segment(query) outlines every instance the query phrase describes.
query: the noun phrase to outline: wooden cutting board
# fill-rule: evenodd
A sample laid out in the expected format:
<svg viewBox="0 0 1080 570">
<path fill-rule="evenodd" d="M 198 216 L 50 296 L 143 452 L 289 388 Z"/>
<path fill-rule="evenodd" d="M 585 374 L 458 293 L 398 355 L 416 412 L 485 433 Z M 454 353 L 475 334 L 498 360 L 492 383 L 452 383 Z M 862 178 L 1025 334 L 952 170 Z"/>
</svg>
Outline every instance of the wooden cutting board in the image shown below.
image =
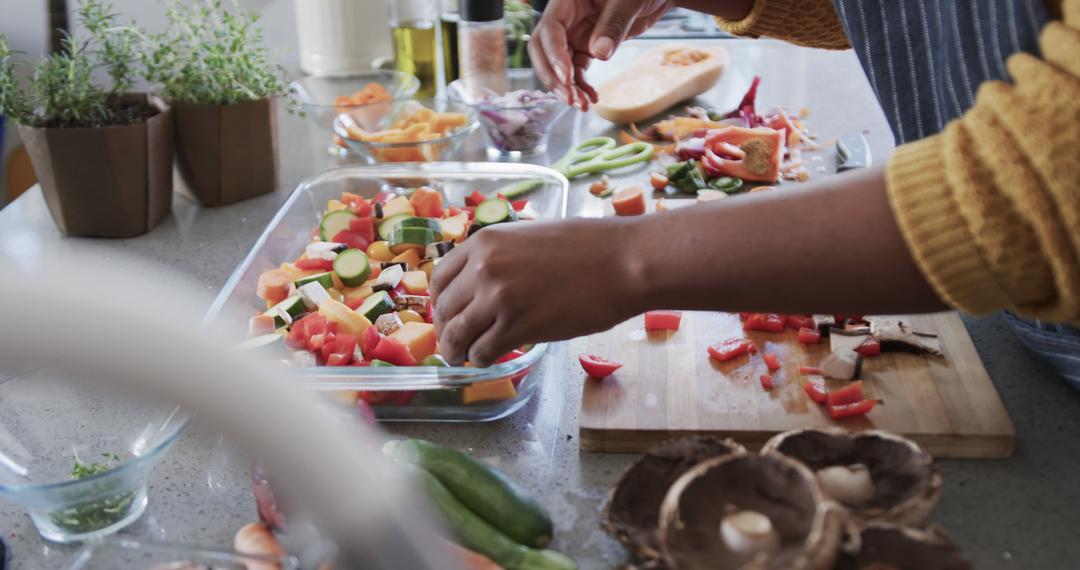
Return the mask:
<svg viewBox="0 0 1080 570">
<path fill-rule="evenodd" d="M 937 457 L 1002 458 L 1012 455 L 1015 429 L 957 313 L 945 313 L 904 318 L 916 330 L 941 335 L 944 358 L 892 353 L 864 359 L 863 377 L 866 396 L 884 401 L 865 417 L 834 421 L 804 393 L 799 366 L 817 366 L 828 351 L 828 339 L 815 346 L 800 345 L 791 329 L 782 334 L 752 332 L 748 335 L 761 350 L 722 364 L 707 357 L 706 346 L 744 334 L 737 314 L 686 312 L 679 331 L 645 333 L 642 315 L 587 339 L 587 352 L 620 362 L 625 366 L 603 382 L 586 378 L 580 422 L 581 448 L 597 452 L 640 452 L 667 438 L 693 434 L 710 434 L 731 438 L 755 450 L 774 434 L 795 428 L 837 426 L 853 429 L 882 429 L 909 436 Z M 773 373 L 777 388 L 767 393 L 760 385 L 759 376 L 767 371 L 761 355 L 767 351 L 779 356 L 783 368 Z"/>
</svg>

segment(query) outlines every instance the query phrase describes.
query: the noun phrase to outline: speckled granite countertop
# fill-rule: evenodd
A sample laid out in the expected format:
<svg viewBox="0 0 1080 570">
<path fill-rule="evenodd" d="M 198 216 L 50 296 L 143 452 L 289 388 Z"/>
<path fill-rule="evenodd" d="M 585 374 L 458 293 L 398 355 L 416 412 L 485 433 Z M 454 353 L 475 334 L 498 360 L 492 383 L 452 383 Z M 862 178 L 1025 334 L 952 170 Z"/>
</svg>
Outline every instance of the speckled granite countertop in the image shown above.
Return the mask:
<svg viewBox="0 0 1080 570">
<path fill-rule="evenodd" d="M 981 568 L 1063 569 L 1076 566 L 1080 553 L 1080 398 L 1019 346 L 1002 318 L 966 319 L 967 326 L 1017 428 L 1016 456 L 1002 461 L 941 461 L 946 487 L 934 521 L 944 525 Z M 385 426 L 393 433 L 422 437 L 459 448 L 496 465 L 534 492 L 551 510 L 559 526 L 555 546 L 576 558 L 583 568 L 611 568 L 625 559 L 621 547 L 599 530 L 598 516 L 608 489 L 633 456 L 588 454 L 578 450 L 577 429 L 582 377 L 574 356 L 585 347 L 581 339 L 554 345 L 543 363 L 545 386 L 524 410 L 505 420 L 487 424 L 396 424 Z M 103 260 L 122 257 L 143 259 L 148 271 L 189 282 L 209 302 L 299 180 L 335 163 L 324 151 L 325 134 L 299 117 L 281 115 L 281 179 L 279 191 L 237 205 L 216 209 L 202 208 L 178 195 L 172 215 L 148 235 L 128 240 L 86 240 Z M 733 66 L 706 99 L 720 107 L 734 105 L 752 73 L 764 76 L 759 101 L 811 108 L 811 127 L 823 137 L 865 130 L 876 160 L 886 157 L 893 144 L 887 126 L 852 53 L 800 49 L 773 42 L 728 40 Z M 216 437 L 195 426 L 152 474 L 148 512 L 125 535 L 221 547 L 230 546 L 235 529 L 256 518 L 246 464 Z M 34 189 L 0 212 L 0 255 L 40 255 L 71 246 L 52 225 L 39 190 Z M 13 568 L 65 568 L 75 549 L 42 543 L 26 515 L 13 505 L 0 502 L 0 531 L 11 549 Z M 552 136 L 551 158 L 558 158 L 572 140 L 615 131 L 596 116 L 567 113 Z M 570 214 L 596 217 L 600 212 L 577 183 L 571 190 Z M 649 43 L 629 44 L 613 62 L 597 66 L 591 73 L 607 74 Z M 466 158 L 483 159 L 481 134 L 463 150 Z"/>
</svg>

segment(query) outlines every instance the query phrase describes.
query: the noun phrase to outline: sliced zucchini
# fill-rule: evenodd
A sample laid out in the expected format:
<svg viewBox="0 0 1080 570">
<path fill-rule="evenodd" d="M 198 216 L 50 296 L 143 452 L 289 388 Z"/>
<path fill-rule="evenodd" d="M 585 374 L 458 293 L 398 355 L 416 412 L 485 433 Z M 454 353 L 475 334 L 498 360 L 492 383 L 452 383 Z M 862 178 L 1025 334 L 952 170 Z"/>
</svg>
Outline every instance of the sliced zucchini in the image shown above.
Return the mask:
<svg viewBox="0 0 1080 570">
<path fill-rule="evenodd" d="M 370 367 L 395 367 L 396 365 L 390 363 L 379 359 L 375 359 L 371 361 Z"/>
<path fill-rule="evenodd" d="M 371 322 L 375 322 L 379 316 L 394 311 L 395 305 L 388 293 L 384 291 L 378 291 L 366 299 L 356 311 L 361 314 Z"/>
<path fill-rule="evenodd" d="M 339 254 L 334 260 L 333 265 L 334 271 L 345 286 L 352 287 L 358 286 L 366 282 L 371 272 L 371 267 L 366 254 L 362 251 L 358 249 L 349 249 Z"/>
<path fill-rule="evenodd" d="M 431 230 L 426 228 L 408 227 L 398 226 L 389 241 L 389 245 L 393 253 L 396 246 L 418 246 L 422 247 L 428 244 L 436 242 L 440 236 Z"/>
<path fill-rule="evenodd" d="M 514 221 L 516 220 L 516 215 L 510 203 L 500 198 L 486 200 L 477 206 L 474 213 L 474 218 L 476 225 L 485 226 Z"/>
<path fill-rule="evenodd" d="M 420 363 L 421 366 L 445 367 L 449 367 L 449 365 L 445 358 L 440 355 L 436 354 L 432 354 L 424 358 Z"/>
<path fill-rule="evenodd" d="M 320 238 L 324 241 L 329 242 L 340 232 L 349 229 L 351 221 L 359 217 L 352 212 L 344 210 L 330 212 L 323 216 L 320 225 Z"/>
<path fill-rule="evenodd" d="M 413 216 L 406 218 L 399 223 L 399 227 L 408 228 L 423 228 L 432 230 L 434 233 L 441 234 L 441 224 L 438 219 Z"/>
<path fill-rule="evenodd" d="M 332 275 L 330 272 L 324 272 L 315 274 L 298 279 L 294 283 L 297 289 L 309 283 L 316 282 L 320 283 L 324 289 L 329 289 L 334 287 L 334 283 Z"/>
<path fill-rule="evenodd" d="M 387 217 L 378 225 L 378 232 L 380 239 L 389 241 L 397 227 L 406 219 L 413 217 L 407 214 L 398 214 L 398 215 Z"/>
<path fill-rule="evenodd" d="M 275 305 L 263 313 L 274 317 L 276 326 L 281 327 L 289 324 L 297 317 L 307 311 L 306 306 L 299 295 L 293 295 Z"/>
</svg>

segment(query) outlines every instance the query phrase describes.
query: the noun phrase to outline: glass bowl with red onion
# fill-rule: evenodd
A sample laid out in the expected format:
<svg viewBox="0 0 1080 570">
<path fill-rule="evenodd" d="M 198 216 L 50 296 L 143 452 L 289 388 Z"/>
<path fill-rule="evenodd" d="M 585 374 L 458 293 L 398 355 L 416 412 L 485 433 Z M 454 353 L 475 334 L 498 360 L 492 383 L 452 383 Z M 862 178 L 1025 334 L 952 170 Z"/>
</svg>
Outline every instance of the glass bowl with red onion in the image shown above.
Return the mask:
<svg viewBox="0 0 1080 570">
<path fill-rule="evenodd" d="M 469 83 L 467 78 L 457 80 L 449 84 L 448 91 L 451 99 L 462 103 L 474 109 L 488 136 L 489 150 L 498 155 L 506 156 L 542 153 L 546 150 L 550 126 L 569 108 L 554 94 L 542 90 L 539 82 L 531 69 L 515 69 L 508 71 L 507 89 L 500 93 L 485 87 L 478 87 Z"/>
</svg>

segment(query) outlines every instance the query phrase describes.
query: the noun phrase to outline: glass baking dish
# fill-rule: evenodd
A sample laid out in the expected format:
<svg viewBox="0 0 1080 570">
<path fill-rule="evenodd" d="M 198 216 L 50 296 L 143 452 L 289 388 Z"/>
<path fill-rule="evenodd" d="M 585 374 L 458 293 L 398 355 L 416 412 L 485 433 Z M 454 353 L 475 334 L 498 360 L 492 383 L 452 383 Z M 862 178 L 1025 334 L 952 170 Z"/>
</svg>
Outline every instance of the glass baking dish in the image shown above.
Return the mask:
<svg viewBox="0 0 1080 570">
<path fill-rule="evenodd" d="M 344 190 L 370 199 L 380 192 L 399 193 L 425 184 L 443 194 L 445 204 L 461 206 L 466 196 L 476 190 L 488 197 L 512 185 L 533 181 L 538 185 L 522 197 L 530 202 L 524 212 L 537 219 L 565 218 L 569 183 L 561 174 L 545 167 L 514 163 L 414 163 L 342 167 L 322 172 L 301 183 L 270 222 L 265 231 L 227 281 L 206 316 L 207 321 L 215 321 L 240 343 L 247 337 L 246 322 L 253 315 L 266 309 L 265 303 L 255 294 L 260 273 L 300 256 L 325 211 L 328 200 L 339 197 Z M 299 367 L 290 369 L 305 387 L 339 396 L 352 391 L 388 392 L 418 392 L 406 405 L 385 404 L 372 406 L 379 421 L 488 421 L 502 418 L 522 408 L 541 385 L 537 365 L 547 347 L 538 343 L 517 359 L 485 368 L 457 367 Z M 510 379 L 516 386 L 514 398 L 463 404 L 462 395 L 466 385 Z M 287 366 L 289 351 L 281 341 L 256 349 Z"/>
</svg>

